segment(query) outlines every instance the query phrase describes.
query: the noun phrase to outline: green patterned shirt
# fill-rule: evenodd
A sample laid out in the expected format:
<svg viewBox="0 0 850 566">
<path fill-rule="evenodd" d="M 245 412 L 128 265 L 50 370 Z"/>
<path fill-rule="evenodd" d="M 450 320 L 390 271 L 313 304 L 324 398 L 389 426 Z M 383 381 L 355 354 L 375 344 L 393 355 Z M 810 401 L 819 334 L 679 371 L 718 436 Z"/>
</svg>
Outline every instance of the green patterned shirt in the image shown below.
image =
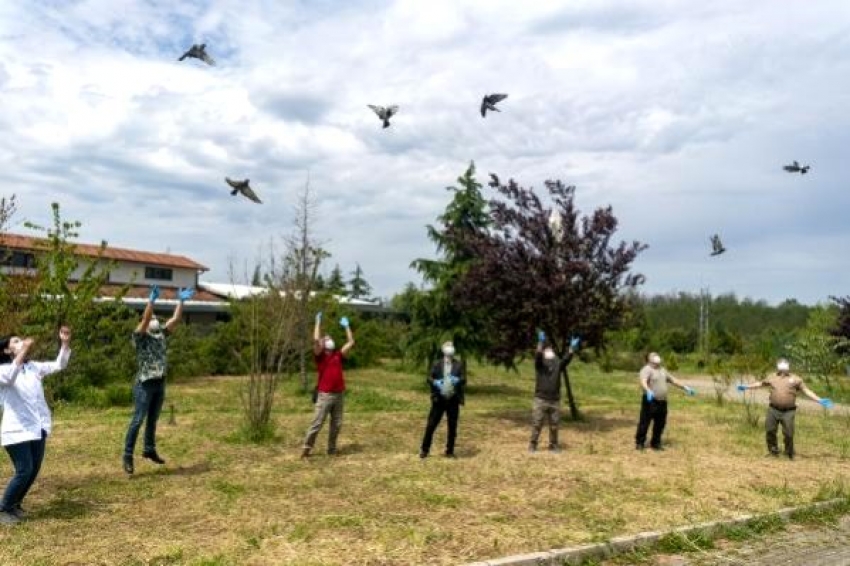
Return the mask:
<svg viewBox="0 0 850 566">
<path fill-rule="evenodd" d="M 146 332 L 144 333 L 134 332 L 132 336 L 133 343 L 136 350 L 137 363 L 138 367 L 136 378 L 138 381 L 142 382 L 152 379 L 163 379 L 165 376 L 167 364 L 166 346 L 167 330 L 163 330 L 163 332 L 153 335 Z"/>
</svg>

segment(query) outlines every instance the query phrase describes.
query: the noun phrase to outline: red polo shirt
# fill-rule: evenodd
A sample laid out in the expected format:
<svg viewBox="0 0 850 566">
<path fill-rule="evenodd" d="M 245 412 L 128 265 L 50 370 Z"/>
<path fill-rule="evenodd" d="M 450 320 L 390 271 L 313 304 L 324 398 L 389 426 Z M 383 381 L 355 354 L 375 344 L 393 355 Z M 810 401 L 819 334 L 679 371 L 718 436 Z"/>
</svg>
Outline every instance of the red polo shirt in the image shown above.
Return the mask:
<svg viewBox="0 0 850 566">
<path fill-rule="evenodd" d="M 339 350 L 335 350 L 330 353 L 323 351 L 315 357 L 318 373 L 318 391 L 325 393 L 339 393 L 345 391 L 345 385 L 342 368 L 342 362 L 344 357 Z"/>
</svg>

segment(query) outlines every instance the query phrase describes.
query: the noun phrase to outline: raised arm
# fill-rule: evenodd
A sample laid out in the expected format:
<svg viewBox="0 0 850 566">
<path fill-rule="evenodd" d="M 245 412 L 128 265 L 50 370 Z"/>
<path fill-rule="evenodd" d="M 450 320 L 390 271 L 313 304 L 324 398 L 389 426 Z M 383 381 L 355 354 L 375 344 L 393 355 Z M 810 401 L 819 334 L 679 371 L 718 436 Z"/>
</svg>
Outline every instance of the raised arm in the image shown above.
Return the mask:
<svg viewBox="0 0 850 566">
<path fill-rule="evenodd" d="M 341 326 L 345 329 L 346 335 L 346 343 L 342 346 L 341 351 L 342 355 L 346 355 L 351 349 L 354 346 L 355 342 L 353 334 L 351 330 L 349 321 L 346 317 L 342 317 L 340 321 Z"/>
<path fill-rule="evenodd" d="M 561 361 L 561 370 L 567 367 L 571 362 L 573 358 L 575 353 L 578 349 L 580 344 L 580 338 L 574 335 L 570 340 L 568 350 L 565 356 Z"/>
<path fill-rule="evenodd" d="M 178 304 L 172 317 L 166 322 L 165 327 L 171 333 L 178 323 L 179 324 L 182 319 L 182 314 L 184 301 L 189 300 L 192 298 L 195 292 L 193 288 L 187 288 L 183 289 L 181 288 L 178 292 Z"/>
<path fill-rule="evenodd" d="M 34 362 L 33 365 L 36 370 L 37 375 L 41 380 L 48 375 L 65 369 L 68 364 L 71 352 L 70 348 L 71 330 L 67 326 L 63 326 L 59 332 L 59 336 L 61 344 L 59 352 L 55 361 L 49 362 Z"/>
<path fill-rule="evenodd" d="M 156 284 L 150 287 L 148 302 L 143 313 L 142 319 L 135 329 L 135 332 L 141 334 L 145 333 L 153 316 L 153 312 L 154 304 L 160 293 L 159 287 Z"/>
</svg>

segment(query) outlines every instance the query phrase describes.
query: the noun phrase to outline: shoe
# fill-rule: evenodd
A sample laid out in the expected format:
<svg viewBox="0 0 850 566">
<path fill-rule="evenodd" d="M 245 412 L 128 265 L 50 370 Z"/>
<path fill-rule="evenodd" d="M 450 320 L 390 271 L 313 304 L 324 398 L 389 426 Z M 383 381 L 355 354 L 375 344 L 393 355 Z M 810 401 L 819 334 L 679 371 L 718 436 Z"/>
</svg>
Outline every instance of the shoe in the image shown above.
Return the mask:
<svg viewBox="0 0 850 566">
<path fill-rule="evenodd" d="M 790 460 L 794 460 L 794 454 L 786 454 L 787 458 Z"/>
<path fill-rule="evenodd" d="M 20 506 L 15 506 L 9 513 L 13 515 L 20 520 L 23 520 L 27 518 L 27 512 L 23 510 Z"/>
<path fill-rule="evenodd" d="M 455 459 L 456 457 L 454 453 L 451 453 L 447 452 L 443 455 L 447 458 Z"/>
<path fill-rule="evenodd" d="M 779 454 L 778 452 L 769 451 L 765 456 L 766 457 L 770 457 L 777 458 Z"/>
<path fill-rule="evenodd" d="M 134 466 L 133 459 L 132 455 L 123 455 L 123 469 L 128 475 L 132 475 L 134 472 Z"/>
<path fill-rule="evenodd" d="M 548 450 L 549 450 L 549 452 L 557 454 L 562 452 L 560 451 L 562 451 L 560 447 L 556 446 L 550 446 Z"/>
<path fill-rule="evenodd" d="M 301 454 L 301 459 L 305 459 L 309 458 L 311 450 L 312 449 L 308 447 L 304 447 Z"/>
<path fill-rule="evenodd" d="M 9 512 L 4 511 L 0 511 L 0 524 L 11 525 L 19 523 L 21 520 L 13 514 Z"/>
<path fill-rule="evenodd" d="M 330 448 L 327 452 L 327 455 L 332 456 L 336 456 L 338 455 L 338 451 L 335 449 L 331 450 Z"/>
<path fill-rule="evenodd" d="M 657 446 L 651 446 L 651 449 L 655 451 L 664 451 L 665 449 L 663 446 L 659 445 Z"/>
<path fill-rule="evenodd" d="M 424 451 L 420 451 L 419 456 L 420 459 L 424 459 L 428 457 L 428 452 Z"/>
<path fill-rule="evenodd" d="M 158 464 L 165 464 L 165 460 L 158 455 L 156 451 L 150 452 L 144 452 L 142 455 L 143 457 L 152 461 Z"/>
<path fill-rule="evenodd" d="M 528 448 L 528 452 L 530 453 L 534 453 L 537 451 L 537 447 L 535 445 L 531 444 L 530 444 Z"/>
<path fill-rule="evenodd" d="M 642 443 L 637 443 L 635 447 L 636 450 L 643 451 L 645 450 L 645 445 Z"/>
</svg>

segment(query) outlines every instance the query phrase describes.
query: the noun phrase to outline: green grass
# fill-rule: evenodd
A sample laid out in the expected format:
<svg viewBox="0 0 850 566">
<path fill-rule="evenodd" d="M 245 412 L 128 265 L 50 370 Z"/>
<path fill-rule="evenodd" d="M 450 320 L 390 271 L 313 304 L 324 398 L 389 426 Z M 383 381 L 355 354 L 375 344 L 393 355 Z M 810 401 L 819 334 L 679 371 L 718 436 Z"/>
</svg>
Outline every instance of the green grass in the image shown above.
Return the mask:
<svg viewBox="0 0 850 566">
<path fill-rule="evenodd" d="M 763 430 L 744 426 L 743 408 L 734 402 L 718 407 L 709 396 L 690 398 L 673 391 L 666 437 L 669 449 L 662 453 L 638 453 L 632 448 L 640 398 L 634 372 L 601 373 L 593 366 L 575 363 L 570 368 L 583 419 L 571 422 L 565 407 L 561 431 L 563 454 L 526 453 L 533 383 L 530 365 L 512 372 L 471 364 L 466 406 L 462 409 L 456 461 L 440 458 L 446 424 L 438 429 L 431 457 L 423 461 L 416 456 L 430 401 L 423 377 L 385 369 L 349 371 L 345 418 L 337 458 L 324 455 L 327 425 L 309 462 L 299 460 L 301 441 L 313 414 L 309 396 L 294 379 L 281 382 L 274 413 L 273 434 L 263 443 L 249 443 L 244 435 L 239 378 L 205 378 L 169 384 L 157 448 L 169 462 L 161 468 L 137 457 L 137 475 L 128 480 L 119 467 L 123 437 L 131 413 L 128 407 L 83 408 L 69 404 L 57 407 L 43 471 L 26 503 L 33 519 L 13 529 L 0 530 L 0 564 L 296 564 L 451 564 L 598 541 L 614 536 L 760 512 L 846 494 L 850 471 L 845 448 L 850 419 L 802 411 L 797 420 L 797 461 L 765 460 Z M 666 541 L 672 549 L 704 543 L 690 540 Z M 761 531 L 750 527 L 727 535 L 740 539 Z M 6 462 L 0 476 L 11 473 Z M 167 424 L 173 406 L 174 424 Z"/>
</svg>

